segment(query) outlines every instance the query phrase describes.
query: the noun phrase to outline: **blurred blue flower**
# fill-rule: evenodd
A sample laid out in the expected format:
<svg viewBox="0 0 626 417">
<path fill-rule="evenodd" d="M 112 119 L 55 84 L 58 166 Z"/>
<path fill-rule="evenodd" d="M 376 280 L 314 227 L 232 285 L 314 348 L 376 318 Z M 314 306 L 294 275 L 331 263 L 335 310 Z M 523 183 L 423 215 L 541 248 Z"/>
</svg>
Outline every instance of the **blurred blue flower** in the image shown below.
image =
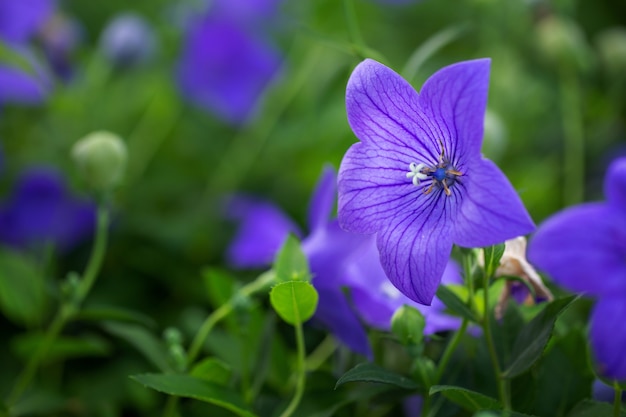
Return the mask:
<svg viewBox="0 0 626 417">
<path fill-rule="evenodd" d="M 314 318 L 326 327 L 343 343 L 355 352 L 371 357 L 371 349 L 363 323 L 378 329 L 389 330 L 391 317 L 400 305 L 407 304 L 419 309 L 426 317 L 426 334 L 458 328 L 459 319 L 443 315 L 443 305 L 436 299 L 431 307 L 420 306 L 403 295 L 390 284 L 378 260 L 379 256 L 373 236 L 348 233 L 341 229 L 336 219 L 330 219 L 336 192 L 336 177 L 332 168 L 326 168 L 317 186 L 309 207 L 308 224 L 310 232 L 302 241 L 302 248 L 308 260 L 313 277 L 313 283 L 319 294 L 319 303 Z M 236 218 L 243 224 L 229 249 L 228 257 L 232 265 L 256 267 L 268 266 L 289 232 L 299 233 L 296 226 L 281 211 L 269 204 L 250 201 L 245 207 L 237 200 Z M 444 277 L 446 282 L 460 282 L 460 275 L 453 264 L 449 264 Z M 344 294 L 343 287 L 349 289 L 350 299 Z"/>
<path fill-rule="evenodd" d="M 626 158 L 619 158 L 612 162 L 608 169 L 605 180 L 605 188 L 606 202 L 588 203 L 566 209 L 546 220 L 538 229 L 529 245 L 529 258 L 540 268 L 550 274 L 554 281 L 572 291 L 585 293 L 597 298 L 590 320 L 590 339 L 599 373 L 604 376 L 626 381 L 626 333 L 623 329 L 626 322 Z"/>
<path fill-rule="evenodd" d="M 130 12 L 125 12 L 117 15 L 107 24 L 101 35 L 99 43 L 100 49 L 105 57 L 114 67 L 121 68 L 133 67 L 147 62 L 155 55 L 157 42 L 156 36 L 152 28 L 149 24 L 141 15 Z"/>
<path fill-rule="evenodd" d="M 177 78 L 180 90 L 187 99 L 210 112 L 214 113 L 228 122 L 234 124 L 244 123 L 251 115 L 260 97 L 279 70 L 281 63 L 281 55 L 265 38 L 260 28 L 267 18 L 272 16 L 279 2 L 266 0 L 245 1 L 215 0 L 204 15 L 191 19 L 188 23 L 181 54 L 177 69 Z"/>
<path fill-rule="evenodd" d="M 349 123 L 360 142 L 353 145 L 344 156 L 338 178 L 339 197 L 338 216 L 341 226 L 350 232 L 376 234 L 382 266 L 393 284 L 406 296 L 422 304 L 430 304 L 446 267 L 453 244 L 465 247 L 484 247 L 530 232 L 535 228 L 519 197 L 498 167 L 480 154 L 489 77 L 490 60 L 486 59 L 462 62 L 443 68 L 427 80 L 419 94 L 399 75 L 378 62 L 368 59 L 357 66 L 349 79 L 346 94 L 346 104 Z"/>
<path fill-rule="evenodd" d="M 60 251 L 67 251 L 91 235 L 95 224 L 95 205 L 88 201 L 77 198 L 70 193 L 61 174 L 53 170 L 44 168 L 37 168 L 25 171 L 17 181 L 10 196 L 0 203 L 0 242 L 6 245 L 22 249 L 38 249 L 44 245 L 51 244 Z"/>
</svg>

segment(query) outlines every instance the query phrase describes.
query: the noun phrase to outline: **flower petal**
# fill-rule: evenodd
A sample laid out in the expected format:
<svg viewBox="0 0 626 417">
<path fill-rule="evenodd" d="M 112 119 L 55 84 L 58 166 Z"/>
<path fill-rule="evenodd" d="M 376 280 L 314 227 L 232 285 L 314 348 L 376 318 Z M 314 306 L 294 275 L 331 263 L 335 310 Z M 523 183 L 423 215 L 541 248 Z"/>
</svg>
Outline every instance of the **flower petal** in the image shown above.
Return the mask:
<svg viewBox="0 0 626 417">
<path fill-rule="evenodd" d="M 626 157 L 624 158 L 620 158 L 614 161 L 610 166 L 607 173 L 605 181 L 605 194 L 608 202 L 619 210 L 622 210 L 623 215 L 626 214 Z"/>
<path fill-rule="evenodd" d="M 420 92 L 419 102 L 426 115 L 437 127 L 439 134 L 438 139 L 442 140 L 451 160 L 459 164 L 459 159 L 464 159 L 467 155 L 474 156 L 479 154 L 482 142 L 484 121 L 489 84 L 490 64 L 490 59 L 478 59 L 458 63 L 445 67 L 433 74 L 424 84 Z"/>
<path fill-rule="evenodd" d="M 324 226 L 329 221 L 335 200 L 336 190 L 336 175 L 334 170 L 329 164 L 323 168 L 322 175 L 318 181 L 309 205 L 308 220 L 309 229 L 312 233 L 316 229 Z"/>
<path fill-rule="evenodd" d="M 281 210 L 271 204 L 255 200 L 248 197 L 236 196 L 227 205 L 228 212 L 231 218 L 240 222 L 239 229 L 227 252 L 227 258 L 232 265 L 241 268 L 252 268 L 270 265 L 285 239 L 290 232 L 300 236 L 298 228 Z"/>
<path fill-rule="evenodd" d="M 0 104 L 7 102 L 16 102 L 26 104 L 38 104 L 44 101 L 48 92 L 44 81 L 39 79 L 35 76 L 12 67 L 0 66 Z"/>
<path fill-rule="evenodd" d="M 593 353 L 599 373 L 603 376 L 620 380 L 626 380 L 626 355 L 623 354 L 626 349 L 626 332 L 622 331 L 626 318 L 626 299 L 621 297 L 599 299 L 593 310 L 590 321 L 590 336 Z"/>
<path fill-rule="evenodd" d="M 571 208 L 557 214 L 545 221 L 539 228 L 529 244 L 528 257 L 536 266 L 551 275 L 554 281 L 574 292 L 587 292 L 593 295 L 604 295 L 609 296 L 616 293 L 626 294 L 626 230 L 626 220 L 621 213 L 602 203 L 592 203 Z"/>
<path fill-rule="evenodd" d="M 380 253 L 382 266 L 390 280 L 404 295 L 421 304 L 430 305 L 441 280 L 452 249 L 452 243 L 450 239 L 450 223 L 446 221 L 448 216 L 445 205 L 434 205 L 430 213 L 419 217 L 413 213 L 395 218 L 390 226 L 377 234 L 377 243 Z"/>
<path fill-rule="evenodd" d="M 505 176 L 494 163 L 486 159 L 482 159 L 470 166 L 470 170 L 461 178 L 461 183 L 457 185 L 465 188 L 461 204 L 454 215 L 453 242 L 464 247 L 483 247 L 503 242 L 514 237 L 530 233 L 534 228 L 534 224 L 519 197 Z"/>
</svg>

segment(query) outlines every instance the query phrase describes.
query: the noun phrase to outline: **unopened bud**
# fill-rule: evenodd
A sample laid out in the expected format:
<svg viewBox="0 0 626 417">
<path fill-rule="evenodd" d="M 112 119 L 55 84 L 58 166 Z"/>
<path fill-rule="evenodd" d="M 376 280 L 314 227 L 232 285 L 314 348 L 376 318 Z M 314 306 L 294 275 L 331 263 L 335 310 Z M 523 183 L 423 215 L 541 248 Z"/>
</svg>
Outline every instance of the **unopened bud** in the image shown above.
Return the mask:
<svg viewBox="0 0 626 417">
<path fill-rule="evenodd" d="M 596 43 L 603 65 L 610 74 L 623 77 L 626 73 L 626 29 L 619 27 L 607 29 L 597 35 L 596 39 Z"/>
<path fill-rule="evenodd" d="M 581 71 L 587 71 L 591 63 L 592 54 L 589 46 L 581 29 L 573 21 L 560 17 L 550 16 L 541 20 L 537 27 L 537 34 L 539 47 L 545 58 L 553 64 L 569 66 L 576 68 Z"/>
<path fill-rule="evenodd" d="M 156 48 L 156 37 L 152 29 L 145 19 L 138 14 L 126 12 L 118 15 L 112 19 L 103 32 L 100 39 L 100 47 L 103 54 L 112 65 L 119 68 L 126 67 L 130 67 L 141 64 L 147 61 L 154 55 Z"/>
<path fill-rule="evenodd" d="M 109 191 L 120 182 L 124 174 L 127 158 L 127 151 L 124 143 L 118 135 L 105 131 L 96 131 L 84 137 L 75 144 L 72 149 L 72 156 L 76 163 L 81 173 L 90 186 L 99 191 Z"/>
</svg>

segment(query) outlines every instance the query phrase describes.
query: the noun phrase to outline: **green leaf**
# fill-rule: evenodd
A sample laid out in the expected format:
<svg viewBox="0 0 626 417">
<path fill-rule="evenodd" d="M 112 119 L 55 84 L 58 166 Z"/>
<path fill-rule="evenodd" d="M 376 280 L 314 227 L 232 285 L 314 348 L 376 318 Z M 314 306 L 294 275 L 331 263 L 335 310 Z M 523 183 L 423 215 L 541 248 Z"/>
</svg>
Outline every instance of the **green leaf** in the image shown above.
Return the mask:
<svg viewBox="0 0 626 417">
<path fill-rule="evenodd" d="M 461 387 L 444 385 L 435 385 L 430 388 L 429 396 L 437 393 L 441 393 L 449 400 L 462 407 L 465 409 L 473 412 L 481 410 L 501 409 L 502 408 L 498 400 L 480 393 L 466 389 Z"/>
<path fill-rule="evenodd" d="M 33 260 L 19 253 L 7 251 L 3 249 L 0 253 L 0 309 L 8 319 L 19 325 L 33 326 L 41 323 L 47 314 L 47 297 L 44 278 L 40 271 L 36 268 Z"/>
<path fill-rule="evenodd" d="M 360 382 L 377 383 L 393 385 L 405 389 L 413 390 L 419 387 L 417 383 L 407 377 L 385 369 L 373 363 L 362 363 L 357 365 L 342 375 L 335 385 L 335 389 L 340 386 L 348 382 Z"/>
<path fill-rule="evenodd" d="M 100 322 L 103 321 L 110 321 L 143 325 L 144 327 L 156 328 L 156 323 L 152 318 L 140 312 L 135 311 L 115 306 L 97 306 L 95 307 L 86 308 L 76 314 L 73 318 L 73 320 L 87 320 Z"/>
<path fill-rule="evenodd" d="M 216 358 L 206 358 L 193 367 L 189 374 L 192 376 L 222 386 L 226 385 L 230 379 L 232 372 L 231 367 L 226 363 Z"/>
<path fill-rule="evenodd" d="M 101 326 L 109 333 L 127 342 L 140 352 L 147 359 L 155 365 L 160 371 L 171 371 L 172 369 L 166 347 L 163 341 L 155 336 L 148 330 L 140 326 L 132 324 L 127 324 L 111 322 L 106 322 Z"/>
<path fill-rule="evenodd" d="M 500 263 L 501 258 L 504 253 L 505 249 L 505 243 L 499 244 L 483 248 L 484 258 L 484 269 L 487 277 L 493 277 Z"/>
<path fill-rule="evenodd" d="M 308 264 L 306 257 L 302 251 L 298 239 L 292 235 L 289 235 L 280 250 L 276 256 L 273 267 L 276 275 L 277 282 L 300 281 L 311 281 L 311 276 Z"/>
<path fill-rule="evenodd" d="M 225 272 L 214 268 L 205 268 L 202 272 L 202 277 L 205 288 L 206 288 L 209 299 L 213 306 L 219 306 L 225 303 L 233 296 L 234 290 L 234 283 L 237 281 L 231 276 Z"/>
<path fill-rule="evenodd" d="M 241 397 L 234 391 L 229 389 L 193 376 L 178 374 L 140 374 L 131 376 L 132 379 L 145 386 L 160 392 L 175 396 L 195 399 L 213 404 L 229 410 L 242 417 L 255 417 L 255 414 L 250 411 Z"/>
<path fill-rule="evenodd" d="M 437 291 L 436 295 L 444 304 L 448 309 L 460 316 L 466 318 L 472 322 L 478 322 L 476 315 L 472 311 L 456 294 L 444 285 L 440 285 Z"/>
<path fill-rule="evenodd" d="M 608 403 L 594 401 L 589 399 L 585 399 L 575 406 L 567 415 L 567 417 L 596 417 L 613 416 L 613 405 Z M 623 407 L 619 415 L 623 417 L 626 416 L 626 411 Z"/>
<path fill-rule="evenodd" d="M 544 309 L 527 324 L 524 326 L 516 339 L 511 356 L 513 358 L 509 366 L 503 373 L 503 377 L 508 378 L 512 378 L 526 371 L 541 357 L 546 346 L 549 340 L 556 321 L 561 314 L 566 310 L 577 297 L 574 295 L 552 301 L 546 305 Z"/>
<path fill-rule="evenodd" d="M 473 415 L 473 417 L 537 417 L 534 415 L 530 415 L 514 411 L 492 410 L 482 410 Z"/>
<path fill-rule="evenodd" d="M 50 345 L 45 357 L 44 362 L 53 362 L 69 358 L 85 357 L 104 356 L 108 355 L 111 350 L 110 343 L 102 337 L 92 334 L 79 337 L 59 336 Z M 12 342 L 12 347 L 16 354 L 25 359 L 31 357 L 44 342 L 45 335 L 41 333 L 28 333 L 14 338 Z"/>
<path fill-rule="evenodd" d="M 404 305 L 396 310 L 391 320 L 391 330 L 399 339 L 403 345 L 418 345 L 422 343 L 423 339 L 423 333 L 425 326 L 425 319 L 421 312 L 415 308 L 407 305 Z"/>
<path fill-rule="evenodd" d="M 293 325 L 304 322 L 312 317 L 316 309 L 318 300 L 318 294 L 314 287 L 309 283 L 304 281 L 292 281 L 278 284 L 271 289 L 270 296 L 270 302 L 280 317 L 288 323 Z"/>
</svg>

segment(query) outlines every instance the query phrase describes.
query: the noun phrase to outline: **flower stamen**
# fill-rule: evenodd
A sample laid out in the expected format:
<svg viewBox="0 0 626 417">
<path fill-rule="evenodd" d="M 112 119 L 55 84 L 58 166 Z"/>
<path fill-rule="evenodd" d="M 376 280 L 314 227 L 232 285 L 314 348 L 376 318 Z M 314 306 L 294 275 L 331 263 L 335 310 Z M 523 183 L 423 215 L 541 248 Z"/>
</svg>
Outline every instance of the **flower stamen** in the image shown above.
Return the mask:
<svg viewBox="0 0 626 417">
<path fill-rule="evenodd" d="M 459 176 L 464 175 L 460 171 L 456 169 L 446 157 L 443 142 L 439 140 L 441 151 L 439 155 L 439 162 L 434 166 L 429 166 L 423 163 L 416 164 L 412 161 L 409 165 L 409 171 L 406 175 L 407 178 L 411 178 L 413 185 L 418 186 L 420 182 L 429 178 L 431 179 L 431 183 L 429 187 L 423 191 L 426 196 L 431 193 L 436 185 L 444 190 L 446 196 L 450 196 L 451 192 L 450 187 L 455 184 Z"/>
</svg>

